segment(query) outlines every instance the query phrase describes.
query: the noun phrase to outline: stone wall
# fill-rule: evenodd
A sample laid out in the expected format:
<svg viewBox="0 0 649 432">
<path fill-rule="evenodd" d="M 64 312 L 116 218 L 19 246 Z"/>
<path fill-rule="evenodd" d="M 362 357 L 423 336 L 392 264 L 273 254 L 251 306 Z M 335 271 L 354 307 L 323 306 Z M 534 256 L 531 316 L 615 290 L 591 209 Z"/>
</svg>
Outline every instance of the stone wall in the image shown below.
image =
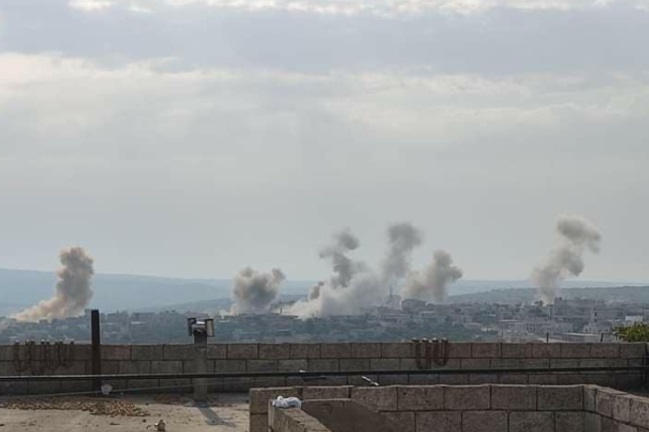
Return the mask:
<svg viewBox="0 0 649 432">
<path fill-rule="evenodd" d="M 251 390 L 251 423 L 250 432 L 268 432 L 268 400 L 278 395 L 295 395 L 306 401 L 313 399 L 335 399 L 346 397 L 375 410 L 399 426 L 403 432 L 615 432 L 647 432 L 649 428 L 649 399 L 594 385 L 548 386 L 522 385 L 500 385 L 452 386 L 423 386 L 347 387 L 272 389 Z M 277 428 L 272 432 L 285 432 Z"/>
<path fill-rule="evenodd" d="M 636 344 L 604 343 L 600 344 L 566 344 L 450 343 L 448 349 L 448 356 L 441 365 L 416 359 L 417 350 L 413 343 L 334 343 L 330 344 L 211 344 L 208 348 L 208 371 L 219 373 L 324 371 L 341 373 L 326 379 L 308 383 L 321 385 L 361 385 L 365 383 L 359 377 L 347 376 L 345 372 L 359 370 L 399 370 L 404 374 L 378 377 L 368 373 L 368 377 L 384 385 L 399 384 L 478 384 L 491 383 L 514 384 L 574 384 L 591 383 L 623 389 L 638 387 L 643 380 L 640 372 L 596 373 L 550 373 L 551 368 L 575 367 L 640 366 L 644 361 L 646 345 L 642 343 Z M 104 345 L 102 349 L 102 370 L 103 374 L 194 373 L 194 345 Z M 61 347 L 36 345 L 29 347 L 0 346 L 0 376 L 23 375 L 91 374 L 91 354 L 89 345 L 77 345 Z M 305 384 L 300 378 L 230 378 L 210 380 L 210 390 L 215 391 L 245 391 L 254 387 L 267 387 Z M 49 392 L 82 391 L 91 389 L 89 382 L 64 382 L 60 383 L 0 383 L 0 394 Z M 117 389 L 131 389 L 190 390 L 191 384 L 188 379 L 160 380 L 121 380 L 110 382 Z M 518 374 L 504 372 L 496 374 L 419 375 L 408 373 L 422 368 L 434 370 L 446 369 L 547 368 L 549 373 Z"/>
</svg>

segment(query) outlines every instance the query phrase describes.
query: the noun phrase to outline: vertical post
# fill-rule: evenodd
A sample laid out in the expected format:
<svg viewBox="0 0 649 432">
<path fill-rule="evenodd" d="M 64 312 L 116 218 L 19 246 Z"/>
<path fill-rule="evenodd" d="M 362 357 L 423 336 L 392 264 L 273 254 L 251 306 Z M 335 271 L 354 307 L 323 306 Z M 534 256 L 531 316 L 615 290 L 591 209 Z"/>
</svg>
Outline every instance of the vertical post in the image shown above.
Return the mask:
<svg viewBox="0 0 649 432">
<path fill-rule="evenodd" d="M 92 375 L 101 375 L 101 343 L 100 320 L 99 310 L 93 309 L 91 312 L 91 332 L 92 354 Z M 101 378 L 95 378 L 93 381 L 93 390 L 97 391 L 101 390 Z"/>
<path fill-rule="evenodd" d="M 207 333 L 199 331 L 194 333 L 195 371 L 197 373 L 207 373 Z M 207 380 L 204 378 L 196 378 L 194 381 L 194 399 L 196 403 L 203 403 L 207 402 Z"/>
</svg>

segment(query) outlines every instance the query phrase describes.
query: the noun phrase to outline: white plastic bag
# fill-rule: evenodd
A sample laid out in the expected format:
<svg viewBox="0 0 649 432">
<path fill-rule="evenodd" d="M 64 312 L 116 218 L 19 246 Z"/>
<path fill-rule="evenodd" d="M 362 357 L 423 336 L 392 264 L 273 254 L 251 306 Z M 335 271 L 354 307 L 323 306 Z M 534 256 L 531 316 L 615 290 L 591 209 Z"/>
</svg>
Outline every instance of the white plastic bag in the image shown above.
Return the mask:
<svg viewBox="0 0 649 432">
<path fill-rule="evenodd" d="M 283 396 L 278 396 L 272 403 L 273 407 L 282 408 L 301 408 L 302 403 L 301 400 L 295 397 L 284 398 Z"/>
</svg>

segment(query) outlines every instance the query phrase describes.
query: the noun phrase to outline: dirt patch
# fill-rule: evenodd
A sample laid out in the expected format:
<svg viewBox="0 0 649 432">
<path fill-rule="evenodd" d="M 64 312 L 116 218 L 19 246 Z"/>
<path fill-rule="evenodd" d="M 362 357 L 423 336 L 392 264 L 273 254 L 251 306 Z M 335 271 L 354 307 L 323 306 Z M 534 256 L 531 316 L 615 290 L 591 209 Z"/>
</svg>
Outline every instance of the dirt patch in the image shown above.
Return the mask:
<svg viewBox="0 0 649 432">
<path fill-rule="evenodd" d="M 71 397 L 53 397 L 49 398 L 34 398 L 14 399 L 7 401 L 0 401 L 0 408 L 19 410 L 62 410 L 69 411 L 71 410 L 84 411 L 94 415 L 132 417 L 146 417 L 150 415 L 146 410 L 131 403 L 115 399 L 107 398 Z"/>
</svg>

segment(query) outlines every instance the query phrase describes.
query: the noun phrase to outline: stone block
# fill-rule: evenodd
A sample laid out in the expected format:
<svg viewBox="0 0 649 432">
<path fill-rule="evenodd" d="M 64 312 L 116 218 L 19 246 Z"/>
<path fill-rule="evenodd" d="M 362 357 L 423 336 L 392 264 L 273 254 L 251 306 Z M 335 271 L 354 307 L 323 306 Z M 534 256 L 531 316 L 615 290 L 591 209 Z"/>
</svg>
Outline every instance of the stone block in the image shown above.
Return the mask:
<svg viewBox="0 0 649 432">
<path fill-rule="evenodd" d="M 356 401 L 378 411 L 397 411 L 397 386 L 389 386 L 387 387 L 356 387 L 351 389 L 351 398 Z"/>
<path fill-rule="evenodd" d="M 116 362 L 119 366 L 119 374 L 124 374 L 128 375 L 133 374 L 146 374 L 151 373 L 151 361 L 123 361 L 121 362 Z"/>
<path fill-rule="evenodd" d="M 587 412 L 596 412 L 596 395 L 598 387 L 594 385 L 582 385 L 583 391 L 584 410 Z"/>
<path fill-rule="evenodd" d="M 626 422 L 630 422 L 630 406 L 631 396 L 626 394 L 619 394 L 613 396 L 612 410 L 613 418 L 618 421 Z"/>
<path fill-rule="evenodd" d="M 351 386 L 315 386 L 313 387 L 307 386 L 302 389 L 302 397 L 304 400 L 323 399 L 349 399 L 351 396 Z"/>
<path fill-rule="evenodd" d="M 249 420 L 249 432 L 269 432 L 270 430 L 268 422 L 268 418 L 267 414 L 251 414 Z M 290 432 L 288 431 L 281 431 L 284 432 Z"/>
<path fill-rule="evenodd" d="M 557 385 L 573 385 L 582 384 L 584 381 L 583 375 L 576 373 L 556 373 L 557 379 Z"/>
<path fill-rule="evenodd" d="M 259 344 L 259 358 L 265 360 L 272 360 L 287 359 L 291 358 L 290 355 L 290 344 Z"/>
<path fill-rule="evenodd" d="M 573 386 L 542 386 L 537 389 L 538 410 L 566 411 L 574 411 L 583 410 L 583 386 L 575 385 Z"/>
<path fill-rule="evenodd" d="M 638 432 L 638 428 L 622 423 L 618 423 L 616 426 L 616 432 Z"/>
<path fill-rule="evenodd" d="M 101 354 L 102 360 L 131 360 L 131 351 L 132 347 L 129 345 L 101 345 Z"/>
<path fill-rule="evenodd" d="M 561 358 L 561 344 L 555 343 L 532 343 L 532 357 L 537 358 Z"/>
<path fill-rule="evenodd" d="M 519 374 L 510 374 L 498 374 L 498 382 L 501 384 L 517 384 L 521 385 L 528 384 L 528 375 L 520 373 Z"/>
<path fill-rule="evenodd" d="M 508 432 L 508 416 L 506 412 L 502 411 L 464 411 L 462 414 L 462 432 L 483 432 L 487 431 L 492 432 Z M 551 430 L 547 431 L 543 430 L 543 432 L 552 432 Z M 512 413 L 512 415 L 517 414 L 521 414 L 519 413 Z"/>
<path fill-rule="evenodd" d="M 412 343 L 381 343 L 381 358 L 391 359 L 413 358 L 414 354 L 414 347 Z"/>
<path fill-rule="evenodd" d="M 550 359 L 550 368 L 579 368 L 580 366 L 580 361 L 577 359 Z"/>
<path fill-rule="evenodd" d="M 440 384 L 440 375 L 436 374 L 408 374 L 408 385 L 436 385 Z M 464 385 L 468 382 L 463 382 Z"/>
<path fill-rule="evenodd" d="M 370 362 L 369 359 L 341 359 L 339 362 L 339 370 L 342 372 L 357 371 L 361 371 L 368 370 L 370 366 Z"/>
<path fill-rule="evenodd" d="M 482 385 L 480 386 L 462 386 L 446 387 L 444 394 L 444 408 L 447 410 L 485 410 L 490 409 L 490 385 Z"/>
<path fill-rule="evenodd" d="M 619 353 L 620 357 L 625 358 L 644 358 L 646 354 L 646 343 L 620 343 L 619 346 Z"/>
<path fill-rule="evenodd" d="M 491 409 L 498 410 L 517 411 L 515 410 L 530 411 L 536 410 L 537 396 L 537 389 L 535 386 L 513 385 L 491 385 Z"/>
<path fill-rule="evenodd" d="M 256 385 L 256 378 L 223 378 L 223 392 L 246 392 L 255 387 Z"/>
<path fill-rule="evenodd" d="M 397 386 L 398 404 L 398 411 L 423 411 L 444 410 L 444 386 Z"/>
<path fill-rule="evenodd" d="M 555 412 L 555 423 L 554 432 L 584 432 L 584 412 Z"/>
<path fill-rule="evenodd" d="M 586 412 L 584 415 L 584 430 L 587 432 L 601 432 L 601 416 L 597 414 L 593 413 Z"/>
<path fill-rule="evenodd" d="M 462 421 L 461 412 L 430 411 L 432 412 L 417 412 L 415 416 L 415 430 L 418 432 L 462 432 Z"/>
<path fill-rule="evenodd" d="M 417 361 L 414 359 L 400 359 L 400 369 L 404 371 L 415 371 L 420 369 L 417 365 Z"/>
<path fill-rule="evenodd" d="M 400 374 L 398 375 L 387 375 L 379 376 L 377 381 L 382 385 L 390 386 L 393 385 L 405 385 L 409 384 L 409 378 L 407 374 Z"/>
<path fill-rule="evenodd" d="M 196 347 L 192 344 L 172 344 L 168 345 L 164 345 L 163 348 L 164 360 L 191 360 L 195 358 L 196 354 Z"/>
<path fill-rule="evenodd" d="M 228 344 L 227 349 L 227 358 L 230 359 L 246 359 L 244 360 L 257 359 L 258 357 L 258 344 Z"/>
<path fill-rule="evenodd" d="M 375 371 L 395 371 L 400 369 L 400 359 L 370 359 L 370 370 Z"/>
<path fill-rule="evenodd" d="M 599 388 L 596 393 L 595 400 L 595 412 L 601 415 L 608 417 L 612 417 L 613 413 L 613 401 L 614 397 L 617 392 L 610 389 L 604 388 Z"/>
<path fill-rule="evenodd" d="M 649 399 L 643 397 L 631 396 L 630 405 L 630 423 L 634 426 L 649 429 Z"/>
<path fill-rule="evenodd" d="M 151 361 L 151 373 L 156 374 L 179 374 L 183 372 L 183 368 L 182 361 L 178 360 L 172 360 L 168 361 Z"/>
<path fill-rule="evenodd" d="M 498 374 L 469 374 L 469 384 L 498 384 Z"/>
<path fill-rule="evenodd" d="M 215 373 L 238 373 L 247 372 L 246 367 L 247 365 L 245 360 L 214 360 L 214 369 Z"/>
<path fill-rule="evenodd" d="M 509 416 L 509 432 L 554 432 L 554 412 L 530 411 L 526 411 L 524 412 L 512 412 Z"/>
<path fill-rule="evenodd" d="M 63 353 L 65 349 L 72 349 L 72 358 L 75 360 L 92 360 L 92 346 L 89 344 L 74 344 L 72 345 L 68 344 L 63 346 L 67 347 L 65 348 L 61 347 L 59 352 Z"/>
<path fill-rule="evenodd" d="M 461 369 L 490 369 L 490 360 L 485 358 L 483 359 L 471 358 L 473 359 L 460 359 L 460 365 Z"/>
<path fill-rule="evenodd" d="M 208 359 L 227 359 L 227 344 L 209 344 L 207 348 L 207 355 Z"/>
<path fill-rule="evenodd" d="M 605 417 L 601 417 L 601 431 L 604 432 L 617 432 L 617 430 L 616 425 L 619 423 L 615 422 L 612 418 Z"/>
<path fill-rule="evenodd" d="M 92 366 L 90 361 L 82 361 L 73 361 L 67 364 L 61 365 L 55 368 L 54 373 L 60 375 L 75 375 L 92 374 Z M 108 361 L 108 363 L 113 362 L 118 364 L 118 361 Z M 107 372 L 102 369 L 102 373 L 106 374 Z M 102 361 L 102 365 L 105 363 Z"/>
<path fill-rule="evenodd" d="M 595 373 L 588 373 L 584 375 L 584 383 L 597 385 L 604 387 L 613 387 L 615 384 L 615 374 Z"/>
<path fill-rule="evenodd" d="M 596 358 L 616 358 L 620 356 L 619 343 L 595 343 L 591 345 L 591 357 Z"/>
<path fill-rule="evenodd" d="M 607 363 L 605 359 L 601 358 L 599 359 L 583 359 L 579 360 L 580 367 L 585 368 L 593 368 L 606 367 Z"/>
<path fill-rule="evenodd" d="M 101 365 L 102 374 L 107 375 L 115 375 L 120 374 L 120 363 L 123 362 L 115 361 L 110 361 L 102 360 Z M 83 362 L 84 371 L 85 369 L 85 362 Z M 77 363 L 81 366 L 81 362 L 74 362 Z"/>
<path fill-rule="evenodd" d="M 614 377 L 614 387 L 618 389 L 625 390 L 633 390 L 641 388 L 643 385 L 643 378 L 641 374 L 616 374 Z"/>
<path fill-rule="evenodd" d="M 563 358 L 571 359 L 586 358 L 590 357 L 590 350 L 591 344 L 587 343 L 563 343 L 565 344 L 560 344 L 561 356 Z"/>
<path fill-rule="evenodd" d="M 278 362 L 275 360 L 247 360 L 247 372 L 255 373 L 268 372 L 278 372 Z"/>
<path fill-rule="evenodd" d="M 132 345 L 131 360 L 141 361 L 163 360 L 163 345 Z"/>
<path fill-rule="evenodd" d="M 339 361 L 336 359 L 308 359 L 307 364 L 309 371 L 318 372 L 335 372 L 339 370 Z"/>
<path fill-rule="evenodd" d="M 350 358 L 351 354 L 351 348 L 349 343 L 329 343 L 325 344 L 320 344 L 321 358 L 332 358 L 337 359 Z"/>
<path fill-rule="evenodd" d="M 350 352 L 352 358 L 380 358 L 381 354 L 381 343 L 352 343 Z"/>
<path fill-rule="evenodd" d="M 199 370 L 196 367 L 196 361 L 194 360 L 183 360 L 183 373 L 199 373 Z M 214 372 L 214 360 L 207 360 L 207 368 L 205 371 L 209 373 Z"/>
<path fill-rule="evenodd" d="M 555 374 L 543 374 L 533 373 L 528 376 L 528 380 L 529 384 L 544 385 L 558 385 L 558 379 Z"/>
<path fill-rule="evenodd" d="M 315 359 L 320 358 L 321 354 L 321 349 L 320 344 L 289 344 L 289 352 L 290 358 L 297 359 L 304 359 L 302 358 Z"/>
<path fill-rule="evenodd" d="M 308 368 L 308 359 L 293 359 L 291 360 L 278 360 L 278 371 L 283 372 L 293 372 L 306 371 Z"/>
<path fill-rule="evenodd" d="M 501 346 L 502 358 L 516 358 L 520 359 L 532 357 L 532 344 L 526 343 L 503 343 Z"/>
<path fill-rule="evenodd" d="M 415 432 L 415 412 L 386 412 L 381 414 L 390 421 L 397 425 L 398 425 L 400 431 L 405 432 Z"/>
<path fill-rule="evenodd" d="M 464 385 L 469 383 L 469 374 L 457 374 L 447 375 L 441 374 L 443 375 L 439 375 L 439 383 L 446 385 Z"/>
<path fill-rule="evenodd" d="M 495 369 L 502 369 L 521 368 L 521 359 L 510 359 L 496 358 L 494 359 L 490 359 L 489 362 L 490 368 Z"/>
<path fill-rule="evenodd" d="M 459 342 L 461 343 L 449 343 L 448 348 L 448 358 L 453 359 L 472 358 L 472 343 L 465 343 Z M 413 351 L 414 353 L 414 346 Z"/>
<path fill-rule="evenodd" d="M 535 359 L 527 358 L 525 359 L 521 359 L 521 367 L 524 368 L 531 369 L 546 368 L 550 369 L 550 359 L 543 359 L 539 358 Z M 530 344 L 533 345 L 539 345 L 537 344 Z"/>
<path fill-rule="evenodd" d="M 193 392 L 194 388 L 191 379 L 184 379 L 179 378 L 175 379 L 160 379 L 158 384 L 159 388 L 157 390 L 161 391 L 167 393 L 185 394 Z M 156 390 L 153 390 L 154 393 Z"/>
<path fill-rule="evenodd" d="M 487 358 L 485 359 L 499 358 L 501 355 L 501 343 L 472 343 L 472 358 Z"/>
<path fill-rule="evenodd" d="M 249 410 L 250 414 L 267 414 L 268 412 L 269 401 L 275 399 L 279 396 L 288 397 L 295 397 L 302 398 L 301 389 L 296 387 L 285 387 L 281 388 L 254 388 L 249 391 Z"/>
</svg>

